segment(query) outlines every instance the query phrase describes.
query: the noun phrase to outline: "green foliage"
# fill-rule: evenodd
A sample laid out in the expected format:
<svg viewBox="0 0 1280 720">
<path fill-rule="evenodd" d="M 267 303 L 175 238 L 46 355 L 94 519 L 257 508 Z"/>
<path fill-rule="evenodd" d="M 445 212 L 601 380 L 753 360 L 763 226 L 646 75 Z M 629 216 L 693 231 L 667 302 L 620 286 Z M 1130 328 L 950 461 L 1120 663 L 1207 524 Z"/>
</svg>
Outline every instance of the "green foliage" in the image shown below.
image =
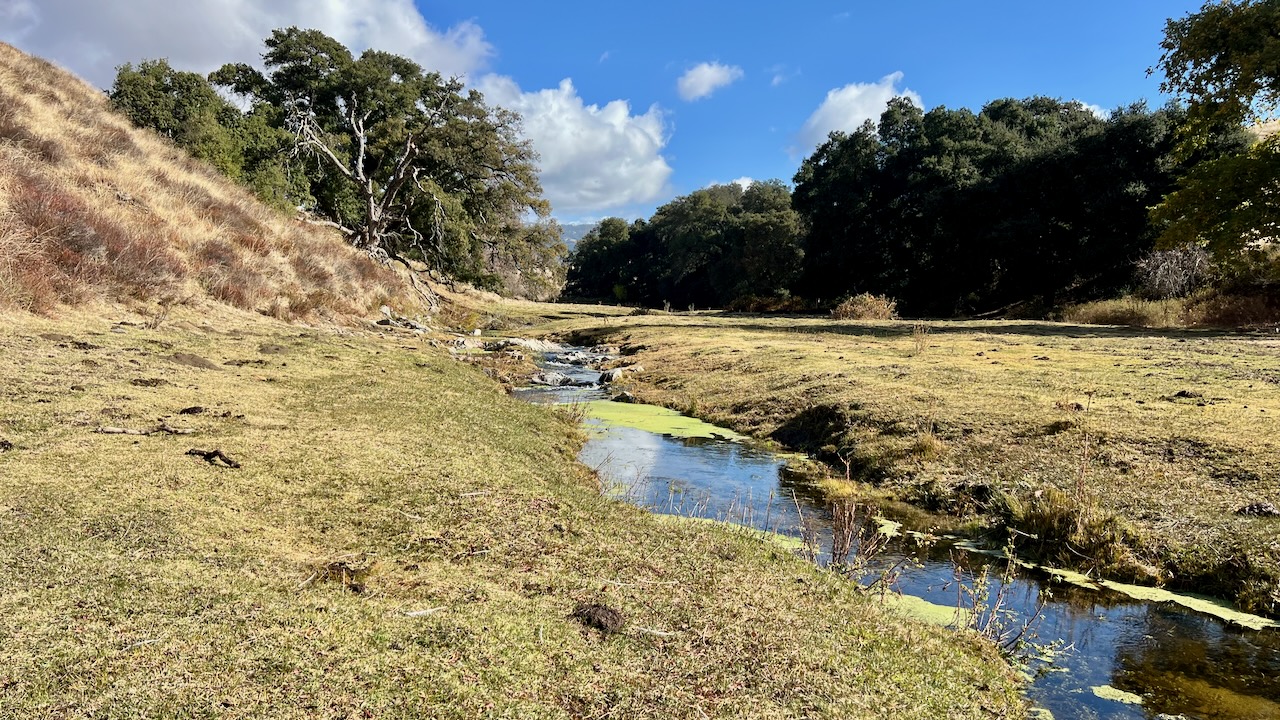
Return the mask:
<svg viewBox="0 0 1280 720">
<path fill-rule="evenodd" d="M 1204 246 L 1218 261 L 1221 269 L 1230 273 L 1244 272 L 1264 257 L 1266 245 L 1280 234 L 1280 200 L 1275 192 L 1280 178 L 1280 138 L 1273 136 L 1244 152 L 1200 163 L 1179 180 L 1176 190 L 1151 212 L 1153 220 L 1164 227 L 1160 242 L 1162 247 Z"/>
<path fill-rule="evenodd" d="M 537 178 L 536 154 L 519 135 L 519 115 L 486 105 L 482 96 L 401 56 L 371 49 L 356 57 L 338 41 L 318 31 L 292 28 L 274 31 L 266 41 L 265 73 L 244 64 L 227 64 L 206 79 L 194 73 L 176 71 L 164 61 L 145 61 L 137 68 L 122 66 L 112 93 L 113 102 L 137 124 L 153 128 L 247 186 L 276 207 L 303 207 L 345 229 L 352 243 L 374 254 L 423 261 L 435 272 L 497 289 L 510 281 L 521 290 L 544 296 L 563 274 L 558 226 L 540 221 L 526 227 L 526 217 L 544 218 L 550 213 Z M 244 112 L 220 97 L 215 85 L 246 98 L 249 109 Z"/>
<path fill-rule="evenodd" d="M 1166 77 L 1161 89 L 1188 98 L 1190 120 L 1183 135 L 1182 152 L 1187 155 L 1200 150 L 1212 141 L 1214 127 L 1235 127 L 1273 112 L 1280 98 L 1280 3 L 1275 0 L 1234 0 L 1205 3 L 1200 11 L 1167 23 L 1160 66 Z M 1202 158 L 1152 212 L 1152 220 L 1162 228 L 1161 247 L 1203 247 L 1212 254 L 1219 273 L 1232 282 L 1274 273 L 1274 264 L 1268 252 L 1280 226 L 1280 205 L 1275 198 L 1280 185 L 1280 144 L 1273 135 L 1249 148 Z"/>
<path fill-rule="evenodd" d="M 803 228 L 800 217 L 791 207 L 790 189 L 779 180 L 755 183 L 745 191 L 737 184 L 712 186 L 678 198 L 659 208 L 648 222 L 638 220 L 629 226 L 620 218 L 607 218 L 576 245 L 568 278 L 568 291 L 584 297 L 612 297 L 618 300 L 658 305 L 667 302 L 677 305 L 724 306 L 743 297 L 769 298 L 785 296 L 801 270 Z"/>
<path fill-rule="evenodd" d="M 992 101 L 979 113 L 938 107 L 926 113 L 902 98 L 891 102 L 876 127 L 869 123 L 851 134 L 835 133 L 798 170 L 793 203 L 808 224 L 803 286 L 809 293 L 828 298 L 868 293 L 898 298 L 908 314 L 953 315 L 1001 309 L 1017 304 L 1044 306 L 1111 295 L 1131 282 L 1134 262 L 1150 250 L 1155 238 L 1146 210 L 1168 191 L 1181 167 L 1171 156 L 1182 113 L 1174 107 L 1152 112 L 1140 105 L 1118 109 L 1104 121 L 1077 103 L 1040 97 Z"/>
<path fill-rule="evenodd" d="M 1199 12 L 1167 22 L 1159 67 L 1167 76 L 1161 87 L 1164 92 L 1191 98 L 1192 140 L 1197 143 L 1207 137 L 1206 127 L 1222 124 L 1235 125 L 1275 109 L 1280 97 L 1280 3 L 1275 0 L 1206 0 Z"/>
<path fill-rule="evenodd" d="M 274 123 L 270 114 L 259 108 L 245 114 L 220 96 L 209 81 L 197 73 L 176 70 L 165 60 L 145 60 L 135 68 L 131 63 L 121 66 L 109 95 L 114 107 L 139 126 L 148 127 L 169 138 L 193 156 L 208 163 L 232 179 L 245 183 L 264 201 L 277 208 L 288 208 L 308 197 L 306 185 L 293 176 L 286 165 L 291 138 Z"/>
</svg>

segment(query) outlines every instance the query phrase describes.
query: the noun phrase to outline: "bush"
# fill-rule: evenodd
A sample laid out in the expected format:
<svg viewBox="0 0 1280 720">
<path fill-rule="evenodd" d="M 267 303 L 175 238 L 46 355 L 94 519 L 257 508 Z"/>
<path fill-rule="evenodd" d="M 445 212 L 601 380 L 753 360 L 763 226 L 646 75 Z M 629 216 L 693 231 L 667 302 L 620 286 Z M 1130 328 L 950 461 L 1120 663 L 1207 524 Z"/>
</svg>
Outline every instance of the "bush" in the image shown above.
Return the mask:
<svg viewBox="0 0 1280 720">
<path fill-rule="evenodd" d="M 808 300 L 794 296 L 777 296 L 765 297 L 749 295 L 733 299 L 726 308 L 734 312 L 759 313 L 809 313 L 815 310 L 813 304 Z"/>
<path fill-rule="evenodd" d="M 1205 285 L 1209 277 L 1210 261 L 1208 253 L 1200 247 L 1187 247 L 1153 251 L 1137 263 L 1138 276 L 1144 297 L 1157 300 L 1186 296 Z"/>
<path fill-rule="evenodd" d="M 864 293 L 843 300 L 831 310 L 832 318 L 840 320 L 894 320 L 899 318 L 896 307 L 896 300 L 880 295 L 873 295 L 869 293 Z"/>
</svg>

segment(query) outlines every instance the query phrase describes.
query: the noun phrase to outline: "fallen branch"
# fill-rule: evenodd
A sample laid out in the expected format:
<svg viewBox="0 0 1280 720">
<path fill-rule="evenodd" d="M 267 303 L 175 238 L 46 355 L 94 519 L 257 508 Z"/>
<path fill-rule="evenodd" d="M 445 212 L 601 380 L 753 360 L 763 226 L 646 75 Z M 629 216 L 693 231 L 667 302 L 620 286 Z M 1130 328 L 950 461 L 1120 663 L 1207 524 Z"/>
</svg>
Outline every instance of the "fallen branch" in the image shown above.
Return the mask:
<svg viewBox="0 0 1280 720">
<path fill-rule="evenodd" d="M 175 428 L 163 423 L 153 428 L 147 429 L 137 429 L 106 426 L 100 427 L 95 430 L 96 433 L 103 434 L 149 436 L 158 434 L 181 435 L 187 435 L 194 434 L 196 430 L 183 428 Z"/>
<path fill-rule="evenodd" d="M 221 449 L 206 450 L 193 448 L 188 450 L 185 454 L 199 457 L 211 464 L 216 465 L 219 460 L 227 467 L 236 469 L 241 468 L 241 464 L 227 455 Z"/>
</svg>

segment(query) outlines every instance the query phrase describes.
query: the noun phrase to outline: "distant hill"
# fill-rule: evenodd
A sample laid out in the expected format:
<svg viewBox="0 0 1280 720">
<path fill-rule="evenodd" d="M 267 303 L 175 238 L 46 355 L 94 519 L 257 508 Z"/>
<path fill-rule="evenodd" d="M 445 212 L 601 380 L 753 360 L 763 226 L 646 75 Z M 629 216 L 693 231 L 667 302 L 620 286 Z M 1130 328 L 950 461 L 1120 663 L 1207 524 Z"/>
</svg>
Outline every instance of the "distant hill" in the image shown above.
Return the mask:
<svg viewBox="0 0 1280 720">
<path fill-rule="evenodd" d="M 0 307 L 40 312 L 96 301 L 182 303 L 216 302 L 285 319 L 363 314 L 402 294 L 402 278 L 351 248 L 336 232 L 295 220 L 260 204 L 253 195 L 152 132 L 136 129 L 111 109 L 104 94 L 56 66 L 0 42 Z"/>
<path fill-rule="evenodd" d="M 562 231 L 562 238 L 571 251 L 576 247 L 576 243 L 599 224 L 596 222 L 581 222 L 577 223 L 566 223 L 561 225 Z"/>
</svg>

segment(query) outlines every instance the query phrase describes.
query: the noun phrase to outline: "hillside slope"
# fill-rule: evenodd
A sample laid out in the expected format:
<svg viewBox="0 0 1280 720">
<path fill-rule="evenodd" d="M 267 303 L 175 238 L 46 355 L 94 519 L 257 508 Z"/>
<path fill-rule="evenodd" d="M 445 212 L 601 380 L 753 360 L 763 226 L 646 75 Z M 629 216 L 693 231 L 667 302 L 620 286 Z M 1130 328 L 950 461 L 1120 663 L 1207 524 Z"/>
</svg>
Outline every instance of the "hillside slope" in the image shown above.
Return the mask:
<svg viewBox="0 0 1280 720">
<path fill-rule="evenodd" d="M 262 205 L 249 193 L 153 133 L 132 128 L 127 120 L 113 113 L 105 96 L 65 71 L 0 42 L 0 306 L 38 312 L 99 300 L 129 299 L 165 305 L 213 301 L 286 319 L 309 316 L 362 313 L 398 296 L 400 279 L 348 247 L 338 235 L 288 218 Z"/>
</svg>

